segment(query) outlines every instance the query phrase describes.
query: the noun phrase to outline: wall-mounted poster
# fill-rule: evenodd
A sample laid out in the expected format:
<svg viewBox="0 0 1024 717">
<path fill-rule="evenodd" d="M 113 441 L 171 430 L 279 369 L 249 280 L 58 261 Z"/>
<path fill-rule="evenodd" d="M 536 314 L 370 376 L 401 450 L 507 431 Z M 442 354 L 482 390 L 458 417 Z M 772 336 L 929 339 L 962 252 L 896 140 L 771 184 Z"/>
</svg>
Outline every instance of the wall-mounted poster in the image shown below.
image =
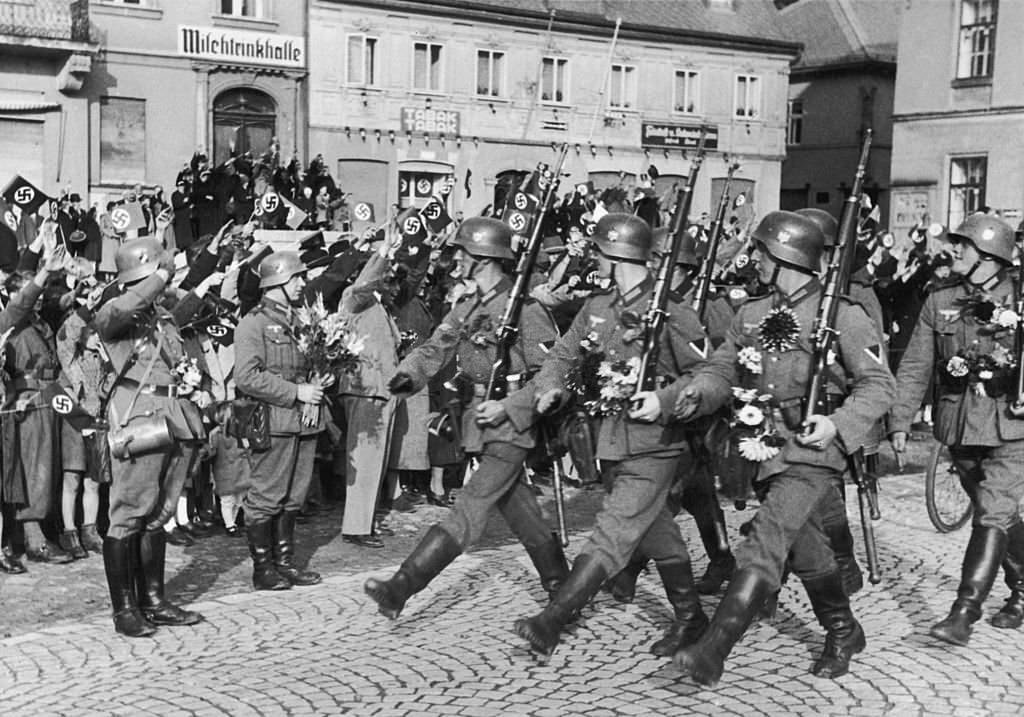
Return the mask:
<svg viewBox="0 0 1024 717">
<path fill-rule="evenodd" d="M 100 103 L 100 181 L 104 184 L 128 184 L 146 181 L 146 131 L 145 100 L 124 98 L 104 97 Z"/>
</svg>

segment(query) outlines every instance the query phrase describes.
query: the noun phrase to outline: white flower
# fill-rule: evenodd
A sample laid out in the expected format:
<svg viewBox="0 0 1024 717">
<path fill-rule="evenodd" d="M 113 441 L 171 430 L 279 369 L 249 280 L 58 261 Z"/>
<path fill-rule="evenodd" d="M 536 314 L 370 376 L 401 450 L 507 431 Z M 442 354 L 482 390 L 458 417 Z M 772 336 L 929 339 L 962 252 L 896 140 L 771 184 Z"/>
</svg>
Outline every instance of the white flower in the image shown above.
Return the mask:
<svg viewBox="0 0 1024 717">
<path fill-rule="evenodd" d="M 737 360 L 740 365 L 749 371 L 754 374 L 762 374 L 762 353 L 755 348 L 750 346 L 740 349 L 737 355 Z"/>
<path fill-rule="evenodd" d="M 997 310 L 996 314 L 993 318 L 994 323 L 1003 328 L 1015 328 L 1020 322 L 1020 317 L 1013 309 L 1004 309 L 1002 310 Z"/>
<path fill-rule="evenodd" d="M 735 399 L 743 403 L 751 403 L 758 399 L 757 388 L 746 389 L 739 387 L 733 387 L 732 392 Z"/>
<path fill-rule="evenodd" d="M 978 372 L 978 378 L 983 381 L 992 379 L 994 375 L 991 370 L 983 370 Z"/>
<path fill-rule="evenodd" d="M 755 406 L 748 404 L 737 411 L 736 416 L 738 421 L 743 424 L 749 426 L 759 426 L 764 420 L 764 414 L 762 410 Z"/>
<path fill-rule="evenodd" d="M 957 356 L 953 356 L 947 361 L 946 369 L 950 376 L 957 378 L 961 378 L 967 375 L 969 371 L 967 363 L 963 357 Z"/>
<path fill-rule="evenodd" d="M 744 459 L 754 462 L 763 462 L 776 456 L 779 452 L 779 448 L 767 445 L 759 438 L 746 437 L 741 439 L 738 444 L 738 451 Z"/>
</svg>

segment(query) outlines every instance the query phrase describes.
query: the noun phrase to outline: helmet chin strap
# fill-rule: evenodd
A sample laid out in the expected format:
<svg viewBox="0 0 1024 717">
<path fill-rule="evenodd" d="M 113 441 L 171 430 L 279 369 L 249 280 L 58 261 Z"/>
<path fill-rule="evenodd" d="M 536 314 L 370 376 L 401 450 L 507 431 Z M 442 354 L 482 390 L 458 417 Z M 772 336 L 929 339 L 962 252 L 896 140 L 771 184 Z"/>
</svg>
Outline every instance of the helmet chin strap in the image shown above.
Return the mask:
<svg viewBox="0 0 1024 717">
<path fill-rule="evenodd" d="M 296 299 L 296 298 L 292 296 L 287 287 L 287 284 L 281 286 L 282 292 L 292 307 L 297 307 L 301 306 L 302 302 L 301 296 Z"/>
</svg>

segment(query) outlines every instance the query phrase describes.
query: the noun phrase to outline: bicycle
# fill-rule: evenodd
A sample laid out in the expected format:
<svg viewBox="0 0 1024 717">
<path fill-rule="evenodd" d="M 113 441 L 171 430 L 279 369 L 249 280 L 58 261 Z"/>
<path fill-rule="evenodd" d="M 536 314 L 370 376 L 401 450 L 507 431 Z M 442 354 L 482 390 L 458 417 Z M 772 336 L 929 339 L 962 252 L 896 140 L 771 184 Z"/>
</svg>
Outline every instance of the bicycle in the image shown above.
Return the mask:
<svg viewBox="0 0 1024 717">
<path fill-rule="evenodd" d="M 930 456 L 926 473 L 925 496 L 927 512 L 934 527 L 941 533 L 953 532 L 961 528 L 971 519 L 973 507 L 967 494 L 961 485 L 958 471 L 949 454 L 948 447 L 940 443 L 936 442 Z"/>
</svg>

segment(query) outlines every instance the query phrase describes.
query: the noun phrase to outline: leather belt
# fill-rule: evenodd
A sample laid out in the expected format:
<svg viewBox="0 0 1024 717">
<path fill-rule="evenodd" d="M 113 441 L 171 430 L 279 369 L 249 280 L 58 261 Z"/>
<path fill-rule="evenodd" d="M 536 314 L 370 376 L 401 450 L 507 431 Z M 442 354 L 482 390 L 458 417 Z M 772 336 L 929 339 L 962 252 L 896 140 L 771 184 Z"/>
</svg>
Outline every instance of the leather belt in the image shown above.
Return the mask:
<svg viewBox="0 0 1024 717">
<path fill-rule="evenodd" d="M 180 386 L 174 385 L 143 384 L 140 393 L 162 397 L 171 398 L 179 397 L 180 393 Z M 139 390 L 140 383 L 132 379 L 124 378 L 117 385 L 132 390 Z"/>
</svg>

